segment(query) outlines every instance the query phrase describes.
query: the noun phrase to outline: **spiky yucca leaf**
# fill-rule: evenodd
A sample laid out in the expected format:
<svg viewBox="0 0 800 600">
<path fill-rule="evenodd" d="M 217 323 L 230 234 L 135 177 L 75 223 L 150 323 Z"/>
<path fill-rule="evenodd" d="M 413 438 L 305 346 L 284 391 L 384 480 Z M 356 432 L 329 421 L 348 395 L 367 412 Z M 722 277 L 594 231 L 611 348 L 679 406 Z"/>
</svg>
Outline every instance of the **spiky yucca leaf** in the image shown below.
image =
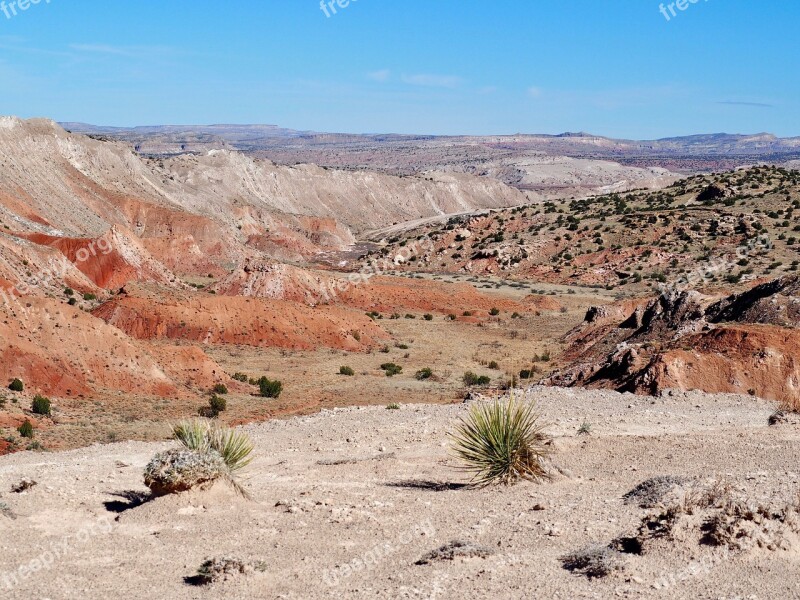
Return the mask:
<svg viewBox="0 0 800 600">
<path fill-rule="evenodd" d="M 500 483 L 510 485 L 521 479 L 537 481 L 548 477 L 542 461 L 548 453 L 545 436 L 533 403 L 524 402 L 519 403 L 512 393 L 507 400 L 498 400 L 488 403 L 478 403 L 471 406 L 467 418 L 462 418 L 455 431 L 449 434 L 453 442 L 453 450 L 463 464 L 462 468 L 473 474 L 472 484 L 482 486 Z"/>
<path fill-rule="evenodd" d="M 188 449 L 203 452 L 207 451 L 211 448 L 210 437 L 212 426 L 208 420 L 200 419 L 183 420 L 173 426 L 173 434 L 176 440 Z"/>
<path fill-rule="evenodd" d="M 234 430 L 225 428 L 213 427 L 210 433 L 210 444 L 213 449 L 219 452 L 231 472 L 234 473 L 249 465 L 252 460 L 251 454 L 254 448 L 253 444 L 249 437 L 244 433 Z"/>
<path fill-rule="evenodd" d="M 201 452 L 215 450 L 221 455 L 229 469 L 232 473 L 245 467 L 253 460 L 250 456 L 254 448 L 252 441 L 246 434 L 224 427 L 205 419 L 193 419 L 180 422 L 173 427 L 173 432 L 176 439 L 189 449 Z"/>
<path fill-rule="evenodd" d="M 204 454 L 219 454 L 227 468 L 224 478 L 243 496 L 250 497 L 246 491 L 235 478 L 236 473 L 248 465 L 252 460 L 251 453 L 255 447 L 249 437 L 244 433 L 220 426 L 206 419 L 183 420 L 172 427 L 175 439 L 188 449 Z"/>
</svg>

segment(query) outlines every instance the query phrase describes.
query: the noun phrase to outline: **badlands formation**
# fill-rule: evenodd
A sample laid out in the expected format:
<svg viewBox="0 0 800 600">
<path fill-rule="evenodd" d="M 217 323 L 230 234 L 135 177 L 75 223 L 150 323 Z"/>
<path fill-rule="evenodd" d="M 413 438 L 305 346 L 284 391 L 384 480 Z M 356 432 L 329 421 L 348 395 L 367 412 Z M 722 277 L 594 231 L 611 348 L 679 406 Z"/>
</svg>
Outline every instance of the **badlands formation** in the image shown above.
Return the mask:
<svg viewBox="0 0 800 600">
<path fill-rule="evenodd" d="M 0 117 L 0 372 L 0 524 L 0 590 L 9 598 L 483 598 L 800 598 L 796 576 L 800 536 L 798 481 L 798 337 L 800 174 L 791 167 L 798 142 L 762 136 L 682 138 L 651 143 L 610 140 L 584 134 L 470 139 L 342 136 L 260 128 L 254 144 L 252 128 L 115 130 Z M 509 394 L 537 402 L 546 435 L 545 479 L 500 490 L 473 487 L 450 450 L 450 434 L 471 408 Z M 142 474 L 154 455 L 169 457 L 171 425 L 201 413 L 248 434 L 254 442 L 253 462 L 240 473 L 241 495 L 224 482 L 172 496 L 151 496 Z M 786 159 L 763 166 L 759 151 Z"/>
</svg>

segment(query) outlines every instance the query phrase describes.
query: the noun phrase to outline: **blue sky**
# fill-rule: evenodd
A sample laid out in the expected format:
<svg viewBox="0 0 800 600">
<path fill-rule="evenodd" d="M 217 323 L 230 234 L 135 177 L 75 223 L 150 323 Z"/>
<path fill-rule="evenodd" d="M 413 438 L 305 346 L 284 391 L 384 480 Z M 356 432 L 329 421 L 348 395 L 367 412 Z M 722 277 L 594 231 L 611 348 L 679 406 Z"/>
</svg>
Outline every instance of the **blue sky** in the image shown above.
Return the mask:
<svg viewBox="0 0 800 600">
<path fill-rule="evenodd" d="M 447 134 L 559 133 L 572 130 L 639 139 L 712 132 L 749 133 L 768 131 L 783 136 L 800 136 L 800 84 L 797 30 L 800 23 L 800 3 L 792 1 L 699 0 L 667 19 L 659 10 L 659 0 L 482 0 L 356 0 L 326 17 L 318 0 L 140 0 L 134 1 L 43 0 L 14 15 L 5 0 L 10 19 L 0 9 L 0 113 L 111 125 L 239 123 L 271 123 L 302 130 Z"/>
</svg>

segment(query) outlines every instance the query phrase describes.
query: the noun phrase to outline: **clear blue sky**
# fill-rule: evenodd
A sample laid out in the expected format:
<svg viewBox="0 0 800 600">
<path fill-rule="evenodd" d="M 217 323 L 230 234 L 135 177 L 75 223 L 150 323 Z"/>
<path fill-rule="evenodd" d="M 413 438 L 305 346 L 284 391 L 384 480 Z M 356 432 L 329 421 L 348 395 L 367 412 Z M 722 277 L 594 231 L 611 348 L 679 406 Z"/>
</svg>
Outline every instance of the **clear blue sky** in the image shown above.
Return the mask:
<svg viewBox="0 0 800 600">
<path fill-rule="evenodd" d="M 42 0 L 8 19 L 0 10 L 0 113 L 111 125 L 265 123 L 317 131 L 458 134 L 590 132 L 617 137 L 650 138 L 709 132 L 750 133 L 768 131 L 783 136 L 800 136 L 799 1 L 700 0 L 668 20 L 659 12 L 659 0 L 357 0 L 327 17 L 316 0 Z"/>
</svg>

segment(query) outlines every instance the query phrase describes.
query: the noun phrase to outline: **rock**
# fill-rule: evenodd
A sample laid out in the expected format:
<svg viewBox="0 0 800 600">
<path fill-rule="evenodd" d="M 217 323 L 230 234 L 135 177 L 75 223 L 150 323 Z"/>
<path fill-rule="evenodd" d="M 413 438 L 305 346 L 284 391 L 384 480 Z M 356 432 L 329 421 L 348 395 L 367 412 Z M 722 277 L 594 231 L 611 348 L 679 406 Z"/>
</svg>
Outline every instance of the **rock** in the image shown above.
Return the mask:
<svg viewBox="0 0 800 600">
<path fill-rule="evenodd" d="M 182 492 L 197 488 L 204 488 L 223 478 L 227 477 L 229 473 L 226 465 L 220 454 L 212 450 L 202 453 L 183 448 L 165 451 L 156 455 L 145 468 L 145 483 L 155 496 L 160 496 Z"/>
<path fill-rule="evenodd" d="M 496 551 L 492 548 L 476 544 L 472 542 L 456 540 L 444 545 L 439 548 L 428 553 L 418 560 L 415 564 L 420 565 L 426 565 L 433 561 L 450 560 L 457 558 L 485 558 L 494 554 Z"/>
</svg>

